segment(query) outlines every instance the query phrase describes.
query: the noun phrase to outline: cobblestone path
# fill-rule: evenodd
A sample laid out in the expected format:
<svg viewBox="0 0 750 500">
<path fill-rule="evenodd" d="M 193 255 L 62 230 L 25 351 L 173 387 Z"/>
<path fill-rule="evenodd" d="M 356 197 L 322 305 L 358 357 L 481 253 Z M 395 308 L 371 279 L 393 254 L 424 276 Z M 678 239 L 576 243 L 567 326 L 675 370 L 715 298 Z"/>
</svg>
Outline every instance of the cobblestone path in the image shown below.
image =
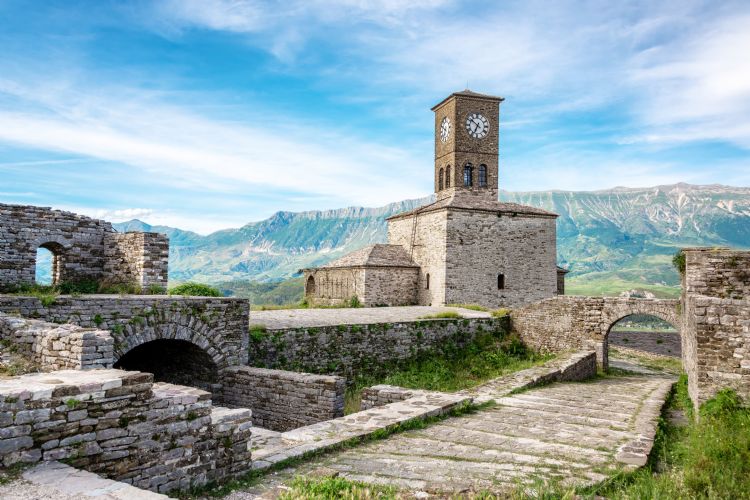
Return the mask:
<svg viewBox="0 0 750 500">
<path fill-rule="evenodd" d="M 618 469 L 643 465 L 651 446 L 661 407 L 675 379 L 650 375 L 600 378 L 584 383 L 559 383 L 499 398 L 496 406 L 467 415 L 448 419 L 420 430 L 408 431 L 341 452 L 325 456 L 288 473 L 304 474 L 322 467 L 347 478 L 372 483 L 391 484 L 411 490 L 448 493 L 485 490 L 496 492 L 546 479 L 579 485 L 601 481 Z M 272 498 L 274 488 L 292 476 L 282 474 L 263 488 L 231 495 L 232 499 L 254 498 L 258 494 Z"/>
</svg>

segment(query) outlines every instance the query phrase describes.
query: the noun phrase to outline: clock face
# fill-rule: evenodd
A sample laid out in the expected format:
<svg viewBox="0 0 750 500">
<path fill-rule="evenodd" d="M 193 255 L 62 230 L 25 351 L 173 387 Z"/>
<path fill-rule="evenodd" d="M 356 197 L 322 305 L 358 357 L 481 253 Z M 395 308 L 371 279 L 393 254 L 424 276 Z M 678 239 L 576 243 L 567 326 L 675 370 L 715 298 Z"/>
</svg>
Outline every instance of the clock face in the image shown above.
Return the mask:
<svg viewBox="0 0 750 500">
<path fill-rule="evenodd" d="M 473 138 L 480 139 L 485 138 L 489 131 L 489 121 L 482 114 L 476 113 L 471 113 L 467 116 L 466 123 L 466 127 L 467 133 Z"/>
<path fill-rule="evenodd" d="M 451 128 L 451 122 L 448 117 L 444 117 L 441 123 L 440 132 L 440 138 L 441 142 L 445 143 L 448 139 L 450 134 Z"/>
</svg>

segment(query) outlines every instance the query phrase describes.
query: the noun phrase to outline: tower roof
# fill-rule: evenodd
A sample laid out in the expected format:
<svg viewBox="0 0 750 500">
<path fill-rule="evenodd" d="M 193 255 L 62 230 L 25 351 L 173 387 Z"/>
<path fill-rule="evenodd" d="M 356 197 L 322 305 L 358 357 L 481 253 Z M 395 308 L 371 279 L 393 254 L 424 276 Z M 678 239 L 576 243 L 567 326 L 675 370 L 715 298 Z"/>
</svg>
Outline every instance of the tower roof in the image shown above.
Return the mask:
<svg viewBox="0 0 750 500">
<path fill-rule="evenodd" d="M 495 200 L 491 200 L 481 197 L 469 195 L 461 195 L 455 194 L 438 200 L 434 202 L 410 211 L 399 213 L 387 218 L 386 220 L 393 220 L 439 210 L 448 209 L 464 210 L 486 212 L 493 212 L 498 214 L 514 216 L 559 217 L 556 213 L 539 208 L 510 202 L 502 202 Z"/>
<path fill-rule="evenodd" d="M 454 92 L 434 106 L 430 109 L 433 111 L 450 99 L 455 96 L 497 101 L 500 102 L 504 101 L 503 97 L 486 94 L 478 93 L 467 89 L 459 92 Z"/>
</svg>

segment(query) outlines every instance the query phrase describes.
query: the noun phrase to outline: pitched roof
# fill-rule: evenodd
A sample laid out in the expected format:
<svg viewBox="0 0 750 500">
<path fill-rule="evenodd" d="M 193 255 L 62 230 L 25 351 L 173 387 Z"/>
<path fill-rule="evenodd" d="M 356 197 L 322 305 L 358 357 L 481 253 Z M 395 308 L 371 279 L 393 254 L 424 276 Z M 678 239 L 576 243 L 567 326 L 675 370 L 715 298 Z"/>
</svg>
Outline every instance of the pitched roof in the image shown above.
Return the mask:
<svg viewBox="0 0 750 500">
<path fill-rule="evenodd" d="M 502 202 L 489 199 L 483 196 L 468 194 L 460 194 L 456 193 L 431 203 L 407 212 L 403 212 L 390 217 L 386 220 L 391 220 L 413 215 L 416 213 L 425 213 L 447 208 L 493 212 L 500 214 L 517 215 L 528 215 L 546 217 L 557 217 L 558 215 L 554 213 L 540 208 L 509 202 Z"/>
<path fill-rule="evenodd" d="M 458 92 L 454 92 L 434 106 L 430 109 L 433 111 L 439 107 L 448 100 L 454 96 L 469 97 L 480 99 L 493 100 L 502 102 L 505 98 L 498 96 L 496 96 L 474 92 L 468 89 Z"/>
<path fill-rule="evenodd" d="M 320 267 L 321 268 L 358 267 L 419 267 L 411 258 L 404 248 L 399 245 L 375 244 L 360 249 L 330 262 Z"/>
</svg>

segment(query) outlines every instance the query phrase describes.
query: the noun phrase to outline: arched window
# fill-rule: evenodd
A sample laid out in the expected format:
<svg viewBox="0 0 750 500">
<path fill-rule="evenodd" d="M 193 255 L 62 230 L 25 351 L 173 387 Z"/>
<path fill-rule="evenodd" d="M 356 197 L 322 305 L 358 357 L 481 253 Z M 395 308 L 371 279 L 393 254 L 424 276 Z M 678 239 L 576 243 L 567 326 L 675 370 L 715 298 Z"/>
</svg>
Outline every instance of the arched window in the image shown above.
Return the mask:
<svg viewBox="0 0 750 500">
<path fill-rule="evenodd" d="M 309 276 L 309 277 L 306 284 L 306 294 L 310 295 L 314 295 L 316 291 L 316 287 L 315 280 L 313 276 Z"/>
<path fill-rule="evenodd" d="M 439 191 L 443 190 L 443 175 L 444 171 L 442 168 L 439 170 L 438 183 L 438 189 Z"/>
<path fill-rule="evenodd" d="M 445 187 L 446 189 L 451 187 L 451 167 L 449 164 L 446 168 L 445 173 Z"/>
<path fill-rule="evenodd" d="M 430 289 L 430 274 L 428 273 L 426 274 L 425 283 L 425 289 L 428 290 Z"/>
<path fill-rule="evenodd" d="M 467 163 L 464 167 L 464 186 L 469 187 L 473 186 L 473 166 L 471 163 Z"/>
<path fill-rule="evenodd" d="M 482 187 L 487 187 L 487 166 L 483 164 L 479 166 L 479 186 Z"/>
<path fill-rule="evenodd" d="M 502 290 L 505 289 L 505 278 L 504 274 L 498 274 L 497 279 L 497 284 L 498 290 Z"/>
<path fill-rule="evenodd" d="M 64 265 L 63 258 L 65 249 L 59 243 L 53 242 L 49 242 L 41 245 L 37 250 L 36 256 L 35 277 L 35 282 L 42 285 L 56 285 L 62 283 L 63 279 Z"/>
</svg>

